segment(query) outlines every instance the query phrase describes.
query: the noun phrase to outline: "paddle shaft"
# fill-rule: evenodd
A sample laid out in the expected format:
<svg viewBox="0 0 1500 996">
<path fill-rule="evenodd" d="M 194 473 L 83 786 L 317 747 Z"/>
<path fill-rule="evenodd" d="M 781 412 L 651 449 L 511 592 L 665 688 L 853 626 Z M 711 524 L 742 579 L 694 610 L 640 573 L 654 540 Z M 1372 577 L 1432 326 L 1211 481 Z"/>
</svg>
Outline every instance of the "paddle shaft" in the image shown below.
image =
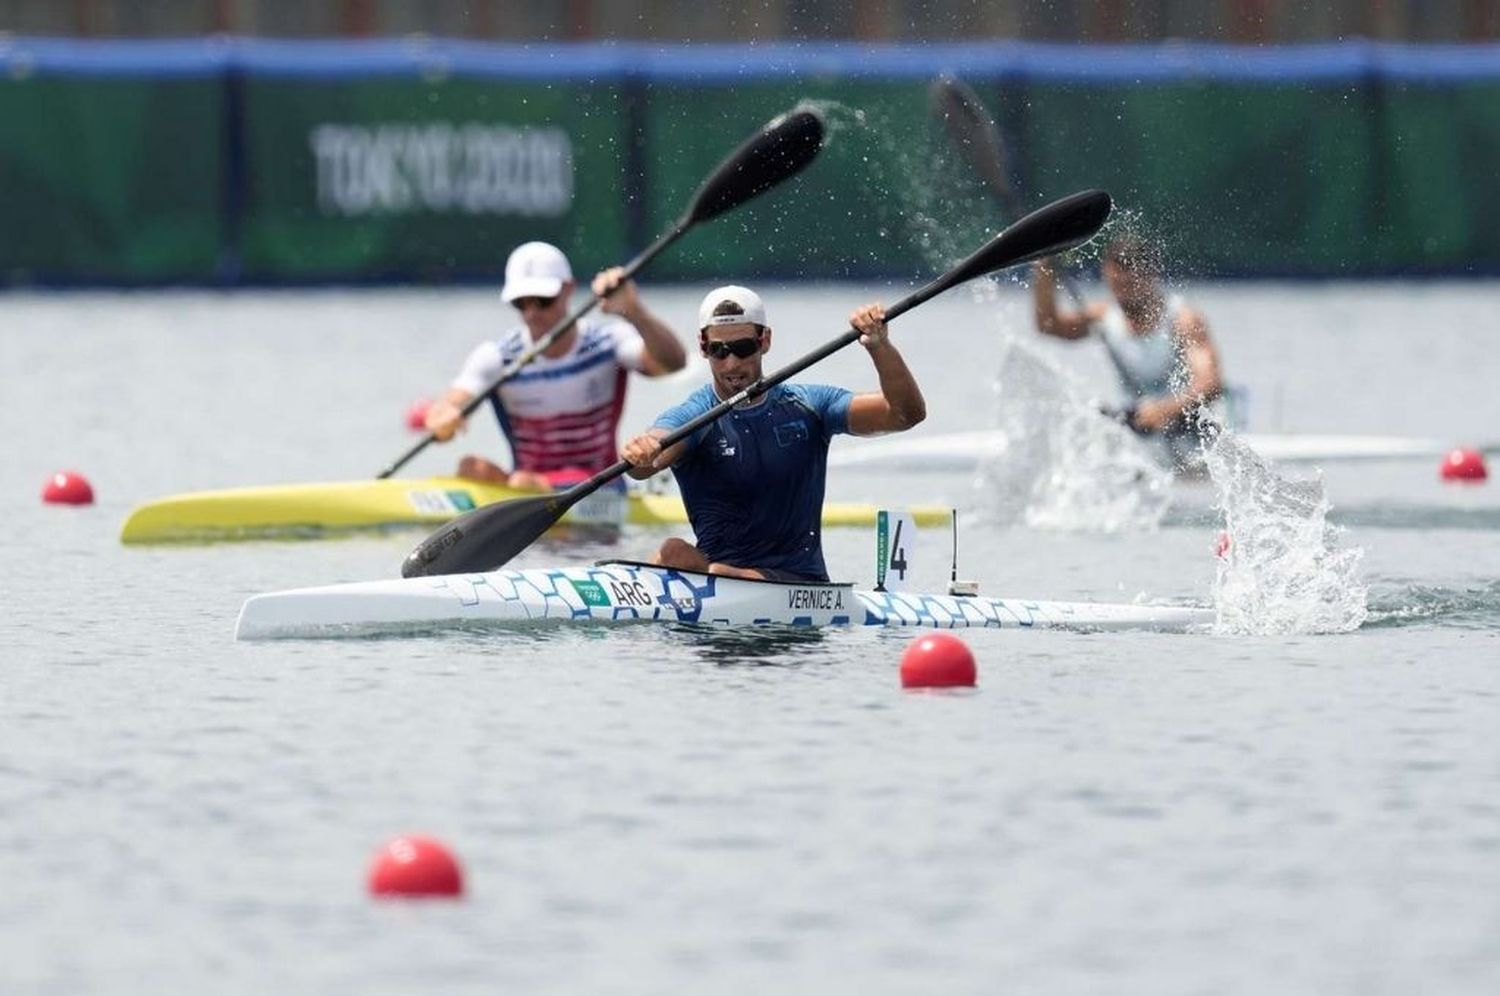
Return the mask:
<svg viewBox="0 0 1500 996">
<path fill-rule="evenodd" d="M 861 332 L 852 328 L 768 376 L 763 376 L 730 397 L 671 432 L 660 440 L 663 450 L 687 438 L 700 429 L 712 423 L 738 405 L 762 395 L 772 388 L 861 338 Z M 551 499 L 559 515 L 600 488 L 629 471 L 634 466 L 627 461 L 621 460 Z M 933 281 L 885 310 L 885 322 L 889 322 L 947 289 L 957 282 L 951 272 Z"/>
<path fill-rule="evenodd" d="M 561 321 L 536 340 L 496 377 L 487 387 L 464 404 L 459 411 L 465 419 L 500 387 L 511 379 L 557 341 L 568 329 L 598 306 L 602 298 L 591 290 L 586 300 L 576 307 Z M 624 266 L 620 283 L 632 278 L 637 272 L 691 228 L 691 220 L 681 218 L 674 226 Z M 436 439 L 436 434 L 430 430 L 423 438 L 411 447 L 378 475 L 377 479 L 388 479 Z"/>
</svg>

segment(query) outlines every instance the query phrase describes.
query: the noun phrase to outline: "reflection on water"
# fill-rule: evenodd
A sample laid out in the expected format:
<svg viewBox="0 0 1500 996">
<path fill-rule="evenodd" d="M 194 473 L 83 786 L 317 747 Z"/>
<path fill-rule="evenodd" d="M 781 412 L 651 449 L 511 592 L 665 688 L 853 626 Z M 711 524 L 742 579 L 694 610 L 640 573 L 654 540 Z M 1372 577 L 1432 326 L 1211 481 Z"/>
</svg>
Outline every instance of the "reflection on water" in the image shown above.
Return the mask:
<svg viewBox="0 0 1500 996">
<path fill-rule="evenodd" d="M 580 554 L 596 559 L 620 555 L 619 545 L 624 532 L 618 525 L 604 524 L 576 524 L 564 523 L 552 527 L 530 548 L 544 553 L 555 559 L 564 558 L 557 562 L 583 563 Z"/>
<path fill-rule="evenodd" d="M 782 626 L 718 628 L 687 625 L 670 626 L 668 630 L 673 644 L 693 654 L 704 663 L 720 666 L 801 666 L 825 661 L 816 651 L 825 647 L 827 636 L 821 628 Z"/>
<path fill-rule="evenodd" d="M 832 661 L 829 632 L 821 628 L 780 625 L 730 627 L 641 621 L 618 625 L 599 623 L 566 624 L 555 621 L 524 625 L 495 622 L 444 623 L 441 627 L 414 625 L 370 633 L 370 640 L 428 637 L 442 641 L 451 651 L 463 648 L 480 650 L 495 660 L 522 662 L 525 658 L 573 649 L 577 653 L 592 655 L 600 652 L 624 660 L 681 660 L 683 651 L 701 663 L 717 666 L 798 667 Z"/>
</svg>

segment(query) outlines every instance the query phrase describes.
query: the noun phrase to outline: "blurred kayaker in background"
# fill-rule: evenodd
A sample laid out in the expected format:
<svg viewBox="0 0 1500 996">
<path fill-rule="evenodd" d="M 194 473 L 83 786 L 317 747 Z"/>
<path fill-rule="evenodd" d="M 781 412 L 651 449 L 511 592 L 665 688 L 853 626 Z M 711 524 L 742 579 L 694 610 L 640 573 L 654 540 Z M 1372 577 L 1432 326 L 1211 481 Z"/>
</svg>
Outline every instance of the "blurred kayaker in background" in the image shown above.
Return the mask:
<svg viewBox="0 0 1500 996">
<path fill-rule="evenodd" d="M 1059 310 L 1056 300 L 1057 275 L 1051 259 L 1035 264 L 1033 286 L 1036 325 L 1041 332 L 1064 339 L 1077 340 L 1097 331 L 1106 348 L 1127 397 L 1124 409 L 1111 413 L 1139 433 L 1161 439 L 1176 467 L 1195 464 L 1198 451 L 1198 413 L 1225 392 L 1219 358 L 1203 314 L 1166 288 L 1158 247 L 1131 233 L 1113 238 L 1103 253 L 1102 275 L 1115 301 L 1086 304 L 1078 310 Z"/>
<path fill-rule="evenodd" d="M 509 470 L 482 456 L 466 455 L 459 464 L 458 476 L 530 489 L 547 489 L 573 484 L 617 462 L 616 434 L 631 371 L 653 378 L 684 368 L 685 352 L 675 333 L 644 305 L 633 281 L 620 281 L 624 269 L 617 267 L 598 273 L 592 285 L 605 315 L 583 317 L 492 395 L 490 400 L 513 455 Z M 561 251 L 548 243 L 532 242 L 519 246 L 508 258 L 501 297 L 518 311 L 522 323 L 475 348 L 444 395 L 427 410 L 426 425 L 439 441 L 448 441 L 463 426 L 462 407 L 491 384 L 522 353 L 568 315 L 574 284 L 570 263 Z"/>
</svg>

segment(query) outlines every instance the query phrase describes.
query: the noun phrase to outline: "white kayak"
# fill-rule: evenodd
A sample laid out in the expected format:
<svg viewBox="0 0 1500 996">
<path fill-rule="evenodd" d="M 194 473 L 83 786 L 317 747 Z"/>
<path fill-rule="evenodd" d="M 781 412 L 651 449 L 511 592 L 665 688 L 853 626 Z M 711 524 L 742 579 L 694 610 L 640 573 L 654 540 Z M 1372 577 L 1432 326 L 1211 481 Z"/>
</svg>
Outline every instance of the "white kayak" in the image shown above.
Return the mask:
<svg viewBox="0 0 1500 996">
<path fill-rule="evenodd" d="M 909 434 L 858 441 L 830 453 L 829 466 L 922 471 L 973 471 L 985 458 L 998 456 L 1006 450 L 1006 438 L 997 430 L 979 430 L 927 436 Z M 1430 458 L 1438 459 L 1456 447 L 1455 442 L 1429 438 L 1365 435 L 1236 433 L 1236 437 L 1268 461 L 1283 463 L 1322 463 Z M 1500 442 L 1476 447 L 1487 452 L 1500 449 Z"/>
<path fill-rule="evenodd" d="M 235 638 L 245 640 L 293 637 L 352 637 L 404 632 L 419 633 L 471 626 L 513 627 L 540 624 L 615 624 L 648 622 L 718 626 L 784 625 L 798 627 L 861 626 L 899 627 L 1106 630 L 1138 629 L 1176 631 L 1213 623 L 1213 609 L 1183 606 L 1114 604 L 864 590 L 842 583 L 786 583 L 734 579 L 625 561 L 605 561 L 593 566 L 515 570 L 330 585 L 257 595 L 243 603 Z"/>
</svg>

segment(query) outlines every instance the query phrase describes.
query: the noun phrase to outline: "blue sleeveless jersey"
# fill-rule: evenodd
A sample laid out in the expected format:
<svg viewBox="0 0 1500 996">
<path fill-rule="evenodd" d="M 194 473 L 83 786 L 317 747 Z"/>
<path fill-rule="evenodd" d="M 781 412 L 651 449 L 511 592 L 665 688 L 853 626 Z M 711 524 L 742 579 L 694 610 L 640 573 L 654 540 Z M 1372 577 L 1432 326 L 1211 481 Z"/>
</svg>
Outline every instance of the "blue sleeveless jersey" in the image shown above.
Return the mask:
<svg viewBox="0 0 1500 996">
<path fill-rule="evenodd" d="M 689 437 L 687 450 L 672 467 L 701 551 L 711 561 L 742 567 L 776 569 L 824 581 L 828 578 L 821 547 L 821 513 L 825 490 L 827 449 L 833 435 L 846 432 L 851 391 L 826 385 L 780 385 L 773 387 L 755 407 L 735 409 Z M 655 427 L 674 430 L 720 403 L 710 383 L 656 419 Z"/>
</svg>

